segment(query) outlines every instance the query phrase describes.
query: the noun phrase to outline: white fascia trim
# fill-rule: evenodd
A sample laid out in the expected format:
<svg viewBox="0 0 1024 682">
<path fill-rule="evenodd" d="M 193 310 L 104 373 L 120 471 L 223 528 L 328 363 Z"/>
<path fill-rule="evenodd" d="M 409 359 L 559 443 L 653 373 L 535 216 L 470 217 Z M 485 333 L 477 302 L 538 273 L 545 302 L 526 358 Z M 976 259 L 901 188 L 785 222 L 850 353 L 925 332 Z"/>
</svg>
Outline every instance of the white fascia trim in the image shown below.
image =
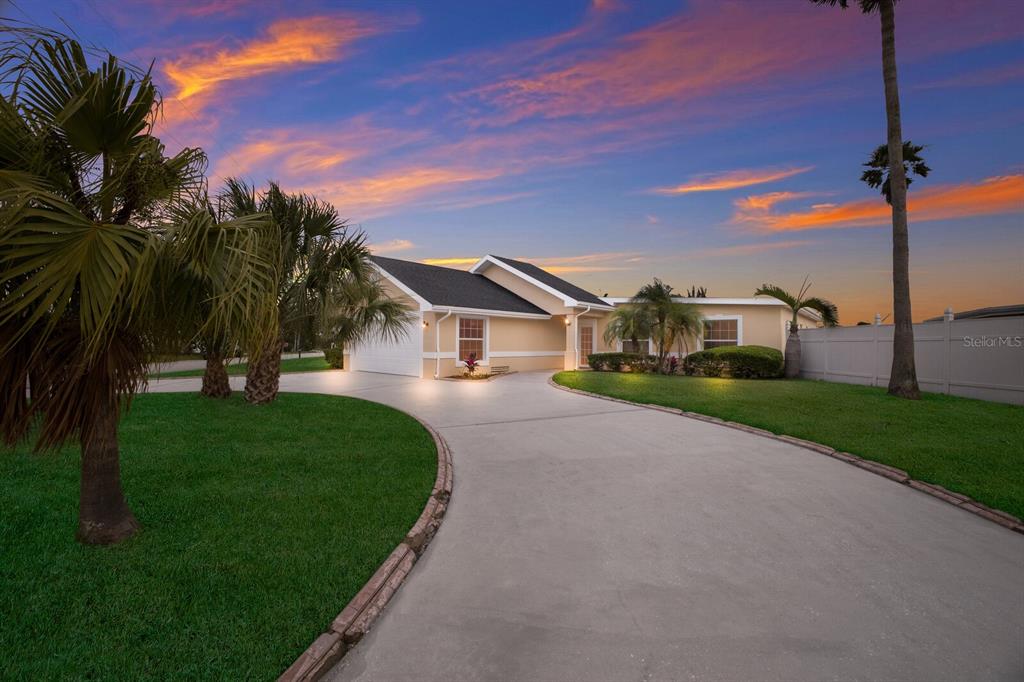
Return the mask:
<svg viewBox="0 0 1024 682">
<path fill-rule="evenodd" d="M 677 302 L 698 304 L 705 305 L 751 305 L 784 306 L 782 302 L 768 297 L 744 298 L 709 298 L 673 297 L 673 300 Z M 611 305 L 617 305 L 630 302 L 632 297 L 604 297 L 603 299 Z"/>
<path fill-rule="evenodd" d="M 526 281 L 561 300 L 568 307 L 576 307 L 581 305 L 580 302 L 526 274 L 511 266 L 506 264 L 490 255 L 486 255 L 469 270 L 474 273 L 484 269 L 486 265 L 493 265 L 503 269 Z"/>
<path fill-rule="evenodd" d="M 560 350 L 556 351 L 491 351 L 491 358 L 511 358 L 534 357 L 561 357 L 565 355 L 565 351 Z"/>
<path fill-rule="evenodd" d="M 558 351 L 492 351 L 489 359 L 500 358 L 539 357 L 562 357 L 566 353 L 560 350 Z M 423 359 L 456 359 L 456 352 L 443 352 L 439 353 L 431 352 L 424 352 Z"/>
<path fill-rule="evenodd" d="M 521 313 L 517 312 L 447 306 L 438 306 L 435 310 L 444 311 L 451 311 L 457 314 L 463 314 L 467 316 L 479 316 L 502 317 L 547 320 L 553 317 L 549 314 Z"/>
<path fill-rule="evenodd" d="M 421 312 L 433 309 L 430 303 L 378 264 L 372 263 L 373 267 L 386 279 L 397 287 L 403 292 L 415 300 L 419 306 Z"/>
</svg>

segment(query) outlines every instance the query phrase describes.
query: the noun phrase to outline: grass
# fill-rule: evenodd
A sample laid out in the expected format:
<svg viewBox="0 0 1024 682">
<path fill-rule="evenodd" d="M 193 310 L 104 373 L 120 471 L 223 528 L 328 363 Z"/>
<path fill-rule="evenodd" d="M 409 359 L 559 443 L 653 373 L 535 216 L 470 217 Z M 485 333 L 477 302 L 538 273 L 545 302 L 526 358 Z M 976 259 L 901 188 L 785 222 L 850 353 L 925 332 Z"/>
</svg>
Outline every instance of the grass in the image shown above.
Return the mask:
<svg viewBox="0 0 1024 682">
<path fill-rule="evenodd" d="M 561 372 L 553 379 L 561 385 L 622 399 L 683 409 L 813 441 L 908 471 L 912 478 L 940 485 L 1020 517 L 1024 517 L 1024 407 L 937 394 L 924 394 L 919 402 L 889 397 L 883 388 L 805 380 L 745 380 L 596 372 Z"/>
<path fill-rule="evenodd" d="M 0 648 L 7 653 L 2 677 L 13 679 L 271 679 L 277 677 L 327 626 L 414 524 L 429 496 L 436 473 L 436 451 L 429 433 L 411 417 L 382 405 L 345 397 L 283 394 L 270 406 L 254 408 L 237 399 L 216 402 L 191 394 L 151 394 L 138 397 L 120 430 L 124 488 L 143 531 L 119 547 L 84 547 L 73 539 L 77 515 L 78 449 L 34 456 L 24 449 L 0 454 Z"/>
<path fill-rule="evenodd" d="M 330 366 L 322 356 L 313 357 L 282 359 L 281 368 L 281 373 L 311 372 L 329 370 Z M 151 374 L 149 378 L 165 378 L 198 377 L 204 375 L 204 369 L 171 371 Z M 234 362 L 227 365 L 227 371 L 229 375 L 244 375 L 247 370 L 247 362 Z"/>
</svg>

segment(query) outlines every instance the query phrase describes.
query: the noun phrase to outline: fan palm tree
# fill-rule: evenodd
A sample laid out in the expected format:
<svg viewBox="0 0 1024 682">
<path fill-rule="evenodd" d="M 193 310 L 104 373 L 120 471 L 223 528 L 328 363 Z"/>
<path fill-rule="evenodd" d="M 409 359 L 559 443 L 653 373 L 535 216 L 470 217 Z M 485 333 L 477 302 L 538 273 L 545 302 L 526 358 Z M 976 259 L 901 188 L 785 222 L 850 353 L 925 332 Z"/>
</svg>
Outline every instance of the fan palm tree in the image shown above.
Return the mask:
<svg viewBox="0 0 1024 682">
<path fill-rule="evenodd" d="M 259 249 L 249 250 L 266 222 L 254 217 L 218 224 L 206 212 L 187 209 L 202 192 L 206 159 L 201 150 L 188 148 L 169 158 L 150 129 L 160 103 L 149 72 L 137 70 L 104 53 L 96 69 L 79 43 L 54 33 L 7 29 L 0 47 L 0 338 L 0 436 L 9 447 L 36 432 L 36 449 L 48 449 L 77 439 L 82 453 L 77 538 L 87 544 L 111 544 L 132 536 L 139 526 L 122 492 L 117 432 L 120 415 L 145 381 L 149 359 L 181 347 L 184 317 L 195 314 L 195 282 L 231 273 L 232 281 L 217 288 L 198 326 L 205 333 L 215 333 L 233 319 L 245 320 L 253 339 L 261 333 L 271 312 L 264 289 L 274 278 L 274 264 L 261 258 Z"/>
<path fill-rule="evenodd" d="M 909 270 L 909 233 L 907 217 L 907 181 L 903 156 L 903 141 L 895 49 L 895 0 L 856 0 L 864 14 L 879 12 L 881 26 L 882 60 L 887 126 L 887 146 L 893 229 L 893 309 L 894 323 L 893 358 L 888 388 L 889 394 L 917 400 L 920 396 L 916 372 L 914 352 L 914 337 L 910 293 Z M 850 0 L 810 0 L 816 4 L 848 8 Z"/>
<path fill-rule="evenodd" d="M 640 352 L 640 339 L 648 340 L 651 336 L 651 321 L 649 310 L 643 306 L 631 304 L 627 304 L 616 307 L 610 317 L 603 335 L 606 344 L 610 345 L 619 340 L 629 340 L 636 352 Z"/>
<path fill-rule="evenodd" d="M 412 318 L 405 307 L 386 298 L 371 263 L 363 232 L 351 229 L 332 205 L 305 194 L 287 194 L 273 181 L 262 194 L 241 180 L 229 179 L 220 199 L 228 214 L 238 216 L 262 212 L 271 216 L 278 243 L 277 257 L 279 278 L 275 286 L 277 318 L 266 346 L 248 365 L 245 390 L 246 400 L 253 404 L 264 404 L 275 400 L 279 388 L 281 354 L 285 344 L 284 331 L 307 321 L 326 331 L 328 343 L 355 341 L 375 332 L 387 338 L 404 335 Z"/>
<path fill-rule="evenodd" d="M 785 350 L 784 377 L 789 378 L 795 378 L 799 376 L 801 359 L 801 349 L 798 331 L 798 312 L 803 309 L 810 309 L 818 312 L 825 327 L 838 325 L 838 314 L 837 307 L 827 300 L 815 297 L 806 297 L 811 285 L 806 276 L 798 292 L 795 296 L 777 285 L 764 284 L 755 291 L 755 296 L 763 295 L 772 297 L 782 302 L 790 308 L 792 315 Z"/>
<path fill-rule="evenodd" d="M 863 165 L 868 169 L 862 173 L 861 180 L 871 187 L 876 189 L 881 188 L 881 192 L 888 204 L 892 204 L 891 184 L 889 176 L 889 170 L 888 149 L 887 145 L 880 145 L 873 152 L 868 162 Z M 905 140 L 902 154 L 907 187 L 913 182 L 910 172 L 922 178 L 927 176 L 931 170 L 920 155 L 924 147 Z"/>
</svg>

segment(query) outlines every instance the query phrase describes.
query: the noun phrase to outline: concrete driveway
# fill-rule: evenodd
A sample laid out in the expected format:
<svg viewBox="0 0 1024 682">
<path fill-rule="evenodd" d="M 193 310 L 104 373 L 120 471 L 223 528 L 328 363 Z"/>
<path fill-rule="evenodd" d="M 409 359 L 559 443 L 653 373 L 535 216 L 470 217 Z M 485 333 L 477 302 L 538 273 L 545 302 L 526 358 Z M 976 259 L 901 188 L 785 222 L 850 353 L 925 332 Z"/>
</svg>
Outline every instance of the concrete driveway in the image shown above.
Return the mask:
<svg viewBox="0 0 1024 682">
<path fill-rule="evenodd" d="M 518 374 L 490 382 L 460 383 L 368 374 L 333 372 L 284 376 L 282 390 L 345 394 L 385 403 L 417 414 L 437 427 L 452 446 L 456 489 L 440 532 L 373 630 L 328 676 L 333 680 L 905 680 L 1021 680 L 1024 676 L 1024 537 L 899 484 L 801 448 L 695 420 L 566 393 L 547 386 L 545 374 Z M 196 388 L 198 379 L 156 383 L 151 390 Z"/>
</svg>

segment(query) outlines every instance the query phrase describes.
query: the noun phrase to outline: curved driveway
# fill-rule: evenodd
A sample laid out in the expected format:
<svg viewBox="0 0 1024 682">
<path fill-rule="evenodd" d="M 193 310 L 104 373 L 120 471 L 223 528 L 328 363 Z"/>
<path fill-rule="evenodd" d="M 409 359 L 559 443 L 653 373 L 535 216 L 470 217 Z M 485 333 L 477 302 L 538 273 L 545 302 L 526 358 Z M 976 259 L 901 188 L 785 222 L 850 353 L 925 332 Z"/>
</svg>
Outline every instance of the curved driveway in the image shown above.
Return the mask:
<svg viewBox="0 0 1024 682">
<path fill-rule="evenodd" d="M 455 490 L 439 533 L 370 634 L 328 674 L 331 680 L 769 680 L 1019 680 L 1024 678 L 1024 537 L 906 487 L 806 449 L 696 420 L 567 393 L 547 386 L 545 373 L 519 374 L 488 382 L 439 382 L 383 375 L 329 372 L 283 376 L 282 390 L 346 394 L 390 404 L 426 419 L 448 439 L 454 458 Z M 151 391 L 197 386 L 198 380 L 156 382 Z"/>
</svg>

